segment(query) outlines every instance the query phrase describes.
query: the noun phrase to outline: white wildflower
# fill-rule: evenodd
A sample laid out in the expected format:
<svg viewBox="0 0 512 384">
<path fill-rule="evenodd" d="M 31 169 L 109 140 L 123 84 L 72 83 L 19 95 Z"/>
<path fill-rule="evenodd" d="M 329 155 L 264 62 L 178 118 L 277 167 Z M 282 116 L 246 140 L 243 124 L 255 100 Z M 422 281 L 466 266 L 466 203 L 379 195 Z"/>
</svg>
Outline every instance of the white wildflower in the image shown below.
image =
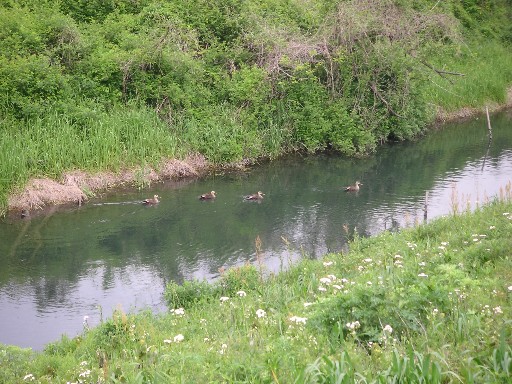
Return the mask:
<svg viewBox="0 0 512 384">
<path fill-rule="evenodd" d="M 363 261 L 367 263 L 371 263 L 372 261 L 372 259 L 370 258 L 365 258 Z"/>
<path fill-rule="evenodd" d="M 418 273 L 418 277 L 428 277 L 428 275 L 424 273 L 420 273 L 419 275 Z"/>
<path fill-rule="evenodd" d="M 89 370 L 85 370 L 85 371 L 80 373 L 79 376 L 80 377 L 88 377 L 91 373 L 91 371 Z"/>
<path fill-rule="evenodd" d="M 242 290 L 241 290 L 236 293 L 236 294 L 241 297 L 243 297 L 247 296 L 246 292 Z"/>
<path fill-rule="evenodd" d="M 289 320 L 296 323 L 297 324 L 306 324 L 307 320 L 307 318 L 303 317 L 293 316 L 289 318 Z"/>
<path fill-rule="evenodd" d="M 184 339 L 184 335 L 180 334 L 179 334 L 175 336 L 173 340 L 177 343 L 183 341 Z"/>
<path fill-rule="evenodd" d="M 309 306 L 313 305 L 313 303 L 307 302 L 306 302 L 303 304 L 305 308 L 309 307 Z"/>
<path fill-rule="evenodd" d="M 323 265 L 326 267 L 333 265 L 334 263 L 333 261 L 329 261 L 327 262 L 323 262 Z"/>
<path fill-rule="evenodd" d="M 224 297 L 220 297 L 220 301 L 223 302 L 230 300 L 229 299 L 229 297 L 228 297 L 222 296 Z"/>
<path fill-rule="evenodd" d="M 347 328 L 348 328 L 353 331 L 359 328 L 360 328 L 360 324 L 359 321 L 354 321 L 356 322 L 350 322 L 346 324 Z"/>
<path fill-rule="evenodd" d="M 503 312 L 500 306 L 496 306 L 498 307 L 493 308 L 494 313 L 497 314 L 502 314 Z"/>
<path fill-rule="evenodd" d="M 333 285 L 333 289 L 334 288 L 338 290 L 341 290 L 345 287 L 338 285 Z"/>
<path fill-rule="evenodd" d="M 170 312 L 171 313 L 178 316 L 182 316 L 186 313 L 185 312 L 184 308 L 178 308 L 176 309 L 171 309 Z"/>
<path fill-rule="evenodd" d="M 418 265 L 423 267 L 426 266 L 426 262 L 422 262 L 418 263 Z"/>
<path fill-rule="evenodd" d="M 258 309 L 256 312 L 256 314 L 258 318 L 262 318 L 266 316 L 266 314 L 265 310 L 261 309 Z"/>
<path fill-rule="evenodd" d="M 328 285 L 332 282 L 330 278 L 326 277 L 322 277 L 324 278 L 320 278 L 320 282 L 323 284 L 327 284 Z"/>
<path fill-rule="evenodd" d="M 28 374 L 24 376 L 23 379 L 25 381 L 33 381 L 35 380 L 35 376 L 34 378 L 33 374 Z"/>
<path fill-rule="evenodd" d="M 319 286 L 318 289 L 319 291 L 324 292 L 328 290 L 324 287 L 323 286 Z"/>
<path fill-rule="evenodd" d="M 383 329 L 384 332 L 391 334 L 393 332 L 393 328 L 388 324 L 389 325 L 386 325 Z"/>
</svg>

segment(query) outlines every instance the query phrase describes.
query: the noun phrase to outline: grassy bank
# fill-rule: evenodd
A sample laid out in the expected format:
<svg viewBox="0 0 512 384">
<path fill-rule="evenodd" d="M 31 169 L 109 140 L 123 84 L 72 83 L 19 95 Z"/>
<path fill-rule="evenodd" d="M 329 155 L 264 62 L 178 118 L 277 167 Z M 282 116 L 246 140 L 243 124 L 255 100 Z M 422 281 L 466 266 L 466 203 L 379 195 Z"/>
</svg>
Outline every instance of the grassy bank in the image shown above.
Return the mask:
<svg viewBox="0 0 512 384">
<path fill-rule="evenodd" d="M 329 148 L 349 156 L 365 155 L 387 140 L 407 140 L 425 131 L 439 110 L 452 112 L 464 107 L 482 108 L 489 103 L 502 104 L 512 83 L 510 9 L 508 0 L 484 1 L 412 1 L 373 0 L 261 1 L 209 1 L 103 0 L 77 1 L 4 0 L 0 2 L 0 214 L 6 210 L 8 196 L 26 185 L 27 180 L 36 177 L 60 178 L 64 172 L 77 169 L 93 172 L 150 165 L 156 169 L 163 159 L 180 158 L 191 153 L 202 153 L 214 165 L 264 157 L 272 158 L 294 150 L 313 152 Z"/>
<path fill-rule="evenodd" d="M 278 274 L 270 276 L 258 265 L 227 270 L 216 283 L 188 282 L 181 286 L 170 284 L 165 292 L 170 312 L 159 316 L 151 313 L 127 314 L 120 310 L 96 328 L 89 329 L 85 321 L 83 335 L 49 344 L 41 354 L 8 346 L 0 346 L 0 382 L 16 383 L 103 382 L 259 383 L 397 383 L 508 383 L 512 375 L 512 193 L 510 183 L 496 200 L 472 212 L 457 212 L 447 217 L 397 233 L 384 233 L 373 238 L 354 238 L 347 253 L 326 255 L 322 260 L 303 260 Z"/>
</svg>

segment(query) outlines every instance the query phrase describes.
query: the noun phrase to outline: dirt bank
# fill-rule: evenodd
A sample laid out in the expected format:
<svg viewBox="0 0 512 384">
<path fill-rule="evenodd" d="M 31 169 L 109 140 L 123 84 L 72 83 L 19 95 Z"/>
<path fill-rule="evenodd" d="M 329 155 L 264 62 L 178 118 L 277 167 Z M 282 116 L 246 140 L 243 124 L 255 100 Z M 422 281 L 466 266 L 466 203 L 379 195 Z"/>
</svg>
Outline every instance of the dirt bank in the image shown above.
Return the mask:
<svg viewBox="0 0 512 384">
<path fill-rule="evenodd" d="M 121 171 L 117 173 L 109 172 L 103 172 L 92 174 L 81 171 L 74 171 L 64 174 L 60 181 L 44 178 L 30 180 L 22 191 L 11 196 L 8 200 L 8 212 L 26 215 L 31 211 L 43 208 L 50 205 L 71 204 L 81 205 L 91 196 L 125 185 L 147 184 L 167 180 L 201 176 L 209 171 L 211 166 L 202 155 L 192 155 L 182 160 L 173 159 L 165 161 L 158 166 L 158 170 L 148 167 Z"/>
<path fill-rule="evenodd" d="M 448 112 L 443 110 L 439 108 L 436 113 L 436 118 L 434 124 L 435 126 L 439 126 L 447 122 L 454 121 L 469 119 L 479 115 L 485 114 L 486 106 L 478 108 L 472 108 L 466 107 L 456 111 L 452 112 Z M 487 106 L 490 112 L 497 112 L 501 110 L 512 108 L 512 87 L 508 89 L 505 103 L 501 104 L 495 103 L 489 103 Z"/>
</svg>

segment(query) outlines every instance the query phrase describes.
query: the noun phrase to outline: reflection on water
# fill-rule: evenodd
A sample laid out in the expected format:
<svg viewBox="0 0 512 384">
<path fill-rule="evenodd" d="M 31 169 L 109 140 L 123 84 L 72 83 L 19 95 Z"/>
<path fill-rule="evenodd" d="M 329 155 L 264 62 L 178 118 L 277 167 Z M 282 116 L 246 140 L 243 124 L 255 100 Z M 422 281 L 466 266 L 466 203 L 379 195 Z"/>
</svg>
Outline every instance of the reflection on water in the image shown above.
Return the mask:
<svg viewBox="0 0 512 384">
<path fill-rule="evenodd" d="M 41 349 L 47 343 L 58 339 L 62 333 L 73 336 L 81 332 L 84 315 L 89 317 L 88 324 L 95 325 L 120 305 L 126 312 L 149 307 L 155 311 L 166 310 L 161 296 L 167 282 L 196 278 L 215 279 L 220 268 L 256 261 L 256 238 L 261 239 L 261 252 L 267 271 L 278 271 L 301 257 L 317 257 L 344 249 L 347 241 L 355 232 L 362 236 L 370 236 L 385 230 L 395 230 L 423 222 L 425 198 L 428 192 L 428 220 L 449 213 L 457 204 L 462 211 L 469 204 L 474 207 L 492 198 L 510 181 L 512 174 L 512 135 L 510 115 L 500 114 L 493 117 L 494 138 L 489 147 L 485 121 L 476 119 L 468 123 L 451 125 L 414 143 L 403 143 L 384 147 L 373 156 L 363 159 L 348 159 L 335 156 L 291 157 L 256 167 L 251 172 L 214 175 L 203 180 L 191 180 L 158 185 L 149 191 L 118 191 L 107 198 L 90 201 L 81 207 L 55 209 L 27 219 L 6 219 L 0 227 L 0 342 Z M 259 190 L 267 194 L 261 203 L 246 201 L 242 198 Z M 161 196 L 160 205 L 144 206 L 139 202 L 154 194 Z M 359 192 L 344 192 L 343 187 L 360 179 L 364 184 Z M 199 201 L 198 196 L 213 189 L 217 194 L 216 201 Z"/>
</svg>

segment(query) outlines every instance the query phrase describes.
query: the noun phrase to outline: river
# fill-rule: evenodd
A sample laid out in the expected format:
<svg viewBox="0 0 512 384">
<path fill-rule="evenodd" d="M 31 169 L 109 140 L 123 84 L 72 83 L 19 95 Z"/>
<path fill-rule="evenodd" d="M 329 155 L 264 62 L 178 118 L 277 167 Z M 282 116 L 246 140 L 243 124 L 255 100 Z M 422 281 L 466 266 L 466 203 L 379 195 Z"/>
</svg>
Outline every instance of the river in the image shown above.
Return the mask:
<svg viewBox="0 0 512 384">
<path fill-rule="evenodd" d="M 102 198 L 92 199 L 80 207 L 57 207 L 24 219 L 5 218 L 0 223 L 0 342 L 40 350 L 65 334 L 72 338 L 82 332 L 84 316 L 88 316 L 88 324 L 94 326 L 118 307 L 128 312 L 149 308 L 156 312 L 166 310 L 162 295 L 167 282 L 191 279 L 215 279 L 222 268 L 261 261 L 266 271 L 277 272 L 303 257 L 318 258 L 329 252 L 338 252 L 347 249 L 347 241 L 355 235 L 371 236 L 386 230 L 399 230 L 458 210 L 473 209 L 492 199 L 512 180 L 512 113 L 502 112 L 492 116 L 493 140 L 489 141 L 485 118 L 480 117 L 461 123 L 450 123 L 415 142 L 397 143 L 384 146 L 371 156 L 359 159 L 350 159 L 334 155 L 292 156 L 259 165 L 246 172 L 221 173 L 200 179 L 156 184 L 145 190 L 118 190 Z M 261 202 L 244 201 L 243 196 L 260 190 L 266 194 Z M 139 202 L 154 194 L 161 196 L 160 205 L 144 206 Z M 197 196 L 215 189 L 218 197 L 213 201 L 200 201 Z M 343 188 L 357 180 L 363 183 L 359 192 L 345 192 Z M 423 211 L 428 194 L 427 219 Z"/>
</svg>

